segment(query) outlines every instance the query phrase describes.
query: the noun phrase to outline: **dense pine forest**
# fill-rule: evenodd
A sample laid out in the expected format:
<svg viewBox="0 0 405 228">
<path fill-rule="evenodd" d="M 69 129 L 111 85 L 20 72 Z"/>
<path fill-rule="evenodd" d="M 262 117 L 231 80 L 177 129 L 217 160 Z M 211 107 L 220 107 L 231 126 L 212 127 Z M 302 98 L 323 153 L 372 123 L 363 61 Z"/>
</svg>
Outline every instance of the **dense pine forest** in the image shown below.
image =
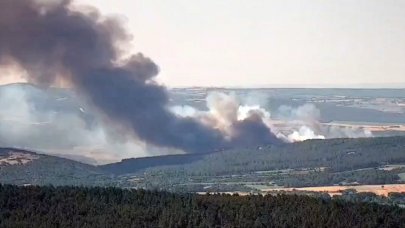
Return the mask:
<svg viewBox="0 0 405 228">
<path fill-rule="evenodd" d="M 165 192 L 94 187 L 90 188 L 78 187 L 20 187 L 9 185 L 0 185 L 0 227 L 400 227 L 405 225 L 405 210 L 395 207 L 365 203 L 353 203 L 335 200 L 293 195 L 251 195 L 247 196 L 227 195 L 212 195 L 178 194 Z"/>
</svg>

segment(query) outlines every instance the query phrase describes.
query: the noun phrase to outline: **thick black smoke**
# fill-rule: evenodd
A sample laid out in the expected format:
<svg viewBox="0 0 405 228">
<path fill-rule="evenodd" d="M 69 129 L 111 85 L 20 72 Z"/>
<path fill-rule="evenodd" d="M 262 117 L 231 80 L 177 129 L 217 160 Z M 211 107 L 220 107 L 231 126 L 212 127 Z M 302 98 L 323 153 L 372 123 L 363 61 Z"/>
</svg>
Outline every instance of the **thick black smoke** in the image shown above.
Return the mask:
<svg viewBox="0 0 405 228">
<path fill-rule="evenodd" d="M 97 107 L 114 121 L 131 130 L 140 138 L 148 142 L 159 146 L 179 148 L 191 152 L 201 152 L 223 147 L 232 146 L 237 140 L 240 144 L 251 140 L 240 140 L 242 136 L 246 139 L 254 139 L 258 143 L 267 143 L 277 140 L 266 128 L 262 122 L 251 120 L 237 125 L 238 138 L 234 140 L 226 140 L 219 130 L 214 129 L 191 118 L 180 118 L 167 110 L 168 96 L 166 89 L 154 83 L 153 79 L 158 73 L 158 67 L 154 62 L 140 54 L 134 55 L 125 61 L 117 63 L 121 55 L 117 45 L 126 43 L 130 37 L 116 20 L 103 18 L 96 10 L 84 13 L 69 9 L 71 5 L 71 0 L 62 0 L 48 1 L 47 5 L 37 0 L 0 0 L 0 64 L 7 65 L 10 61 L 19 64 L 29 75 L 29 81 L 38 85 L 48 86 L 53 84 L 62 77 L 65 81 L 69 81 L 79 92 L 83 94 Z"/>
<path fill-rule="evenodd" d="M 262 118 L 258 115 L 253 113 L 251 116 L 245 119 L 234 124 L 233 129 L 234 127 L 235 135 L 232 141 L 233 141 L 233 145 L 238 146 L 254 146 L 266 144 L 273 144 L 279 141 L 273 133 L 269 131 L 268 127 L 263 123 Z"/>
</svg>

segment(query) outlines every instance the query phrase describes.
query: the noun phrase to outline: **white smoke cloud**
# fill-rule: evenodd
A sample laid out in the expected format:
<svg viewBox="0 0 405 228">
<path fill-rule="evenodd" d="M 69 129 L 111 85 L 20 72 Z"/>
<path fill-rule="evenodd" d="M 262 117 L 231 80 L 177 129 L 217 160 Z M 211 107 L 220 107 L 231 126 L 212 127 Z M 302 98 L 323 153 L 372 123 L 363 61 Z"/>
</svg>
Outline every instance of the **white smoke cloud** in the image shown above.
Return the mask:
<svg viewBox="0 0 405 228">
<path fill-rule="evenodd" d="M 232 136 L 232 124 L 237 121 L 241 121 L 248 118 L 253 114 L 257 114 L 270 130 L 280 139 L 284 141 L 291 142 L 302 141 L 310 139 L 343 138 L 372 137 L 373 136 L 371 132 L 361 128 L 352 127 L 334 126 L 320 123 L 321 117 L 320 110 L 313 104 L 305 104 L 297 107 L 285 106 L 280 106 L 277 112 L 276 120 L 271 119 L 271 112 L 262 107 L 266 104 L 266 96 L 262 95 L 257 99 L 251 94 L 240 99 L 233 93 L 227 94 L 223 93 L 213 92 L 208 95 L 206 100 L 207 102 L 208 111 L 201 111 L 189 106 L 175 106 L 171 108 L 174 113 L 182 117 L 191 117 L 201 119 L 201 121 L 217 128 Z"/>
<path fill-rule="evenodd" d="M 310 139 L 325 139 L 325 136 L 316 134 L 310 127 L 306 126 L 301 126 L 298 130 L 294 130 L 292 133 L 287 136 L 288 140 L 292 142 L 297 141 L 302 141 Z"/>
<path fill-rule="evenodd" d="M 281 106 L 278 111 L 278 118 L 284 122 L 288 129 L 289 133 L 286 133 L 287 137 L 290 141 L 301 141 L 309 139 L 343 138 L 372 137 L 372 133 L 369 131 L 361 128 L 353 127 L 336 126 L 324 124 L 320 123 L 321 115 L 320 110 L 313 104 L 305 104 L 296 108 L 289 106 Z"/>
<path fill-rule="evenodd" d="M 319 122 L 321 115 L 320 111 L 319 111 L 314 104 L 305 104 L 295 108 L 288 106 L 284 105 L 279 107 L 278 111 L 278 115 L 279 119 L 285 120 L 304 121 L 302 122 L 312 123 Z"/>
<path fill-rule="evenodd" d="M 170 108 L 170 110 L 180 117 L 190 117 L 198 119 L 203 123 L 211 126 L 222 131 L 222 132 L 226 134 L 228 139 L 231 139 L 234 134 L 234 126 L 243 121 L 253 117 L 259 119 L 259 122 L 263 122 L 267 127 L 269 132 L 271 132 L 272 126 L 271 127 L 270 113 L 259 105 L 254 103 L 252 98 L 249 100 L 249 105 L 241 103 L 241 102 L 234 93 L 227 94 L 218 92 L 211 92 L 206 98 L 206 102 L 208 111 L 204 111 L 198 110 L 190 106 L 175 106 Z"/>
<path fill-rule="evenodd" d="M 259 105 L 240 105 L 238 109 L 238 120 L 243 120 L 249 117 L 252 112 L 257 112 L 261 114 L 264 121 L 267 122 L 269 122 L 268 123 L 270 127 L 270 121 L 269 123 L 270 117 L 270 113 Z"/>
</svg>

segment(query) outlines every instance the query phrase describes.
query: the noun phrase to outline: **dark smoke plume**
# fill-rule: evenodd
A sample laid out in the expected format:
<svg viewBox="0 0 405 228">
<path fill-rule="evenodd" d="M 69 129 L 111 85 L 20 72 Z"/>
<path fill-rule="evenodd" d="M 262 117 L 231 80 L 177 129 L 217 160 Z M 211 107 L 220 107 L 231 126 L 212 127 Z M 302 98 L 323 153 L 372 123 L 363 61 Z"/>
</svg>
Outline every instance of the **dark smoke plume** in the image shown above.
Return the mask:
<svg viewBox="0 0 405 228">
<path fill-rule="evenodd" d="M 156 84 L 153 80 L 159 70 L 155 63 L 141 54 L 133 55 L 125 61 L 120 61 L 121 53 L 117 45 L 125 43 L 131 38 L 115 19 L 102 17 L 95 9 L 85 13 L 75 10 L 71 10 L 71 0 L 56 0 L 46 4 L 36 0 L 0 0 L 0 65 L 6 65 L 10 62 L 16 63 L 28 72 L 30 82 L 45 87 L 53 84 L 58 80 L 69 81 L 77 91 L 86 96 L 88 100 L 115 122 L 129 129 L 140 138 L 147 142 L 158 146 L 179 148 L 189 152 L 202 152 L 224 147 L 233 146 L 235 142 L 244 143 L 252 139 L 256 143 L 263 143 L 276 142 L 277 140 L 262 122 L 253 118 L 237 124 L 238 137 L 232 140 L 226 139 L 219 130 L 207 126 L 192 118 L 182 118 L 175 115 L 167 109 L 168 95 L 165 88 Z"/>
</svg>

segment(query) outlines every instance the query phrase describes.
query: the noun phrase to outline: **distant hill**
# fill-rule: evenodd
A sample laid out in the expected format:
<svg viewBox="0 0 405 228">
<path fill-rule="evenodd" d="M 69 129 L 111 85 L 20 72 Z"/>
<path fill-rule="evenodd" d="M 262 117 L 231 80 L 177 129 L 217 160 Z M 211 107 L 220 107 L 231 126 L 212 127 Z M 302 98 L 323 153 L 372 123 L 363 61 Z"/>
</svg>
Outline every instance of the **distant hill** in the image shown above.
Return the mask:
<svg viewBox="0 0 405 228">
<path fill-rule="evenodd" d="M 378 184 L 403 183 L 405 174 L 405 137 L 384 137 L 376 138 L 311 140 L 277 146 L 272 145 L 259 147 L 232 149 L 209 154 L 186 154 L 127 159 L 117 163 L 99 166 L 90 165 L 63 158 L 10 148 L 0 148 L 0 183 L 22 185 L 74 185 L 97 186 L 115 186 L 154 189 L 196 191 L 200 191 L 220 185 L 219 190 L 244 190 L 259 185 L 268 186 L 273 185 L 295 187 L 330 185 L 343 183 Z M 396 165 L 391 168 L 384 169 L 390 165 Z"/>
<path fill-rule="evenodd" d="M 376 166 L 380 164 L 397 163 L 405 162 L 405 137 L 382 137 L 376 138 L 338 139 L 316 140 L 311 140 L 279 146 L 258 147 L 250 148 L 239 148 L 208 154 L 198 154 L 170 155 L 144 158 L 128 159 L 116 163 L 100 166 L 103 170 L 117 174 L 132 173 L 147 170 L 158 172 L 162 168 L 166 172 L 179 170 L 193 175 L 198 174 L 217 175 L 279 169 L 317 167 L 328 167 L 337 171 Z"/>
<path fill-rule="evenodd" d="M 179 165 L 185 165 L 199 160 L 208 154 L 180 154 L 178 155 L 167 155 L 151 157 L 134 158 L 130 159 L 125 159 L 120 162 L 100 166 L 104 171 L 118 175 L 123 174 L 130 173 L 134 173 L 148 168 L 164 166 Z"/>
<path fill-rule="evenodd" d="M 107 172 L 114 172 L 121 186 L 172 191 L 196 192 L 215 191 L 225 192 L 232 191 L 242 191 L 246 192 L 275 187 L 302 187 L 352 184 L 356 185 L 367 184 L 396 184 L 405 183 L 405 137 L 388 137 L 384 138 L 331 139 L 323 140 L 311 140 L 279 146 L 266 146 L 250 148 L 238 148 L 205 155 L 186 155 L 164 156 L 140 159 L 129 159 L 121 162 L 99 167 Z"/>
<path fill-rule="evenodd" d="M 100 185 L 104 186 L 112 184 L 112 181 L 108 175 L 97 167 L 62 158 L 40 154 L 24 150 L 9 148 L 0 148 L 0 183 L 8 184 L 25 185 L 89 185 L 93 186 Z"/>
</svg>

